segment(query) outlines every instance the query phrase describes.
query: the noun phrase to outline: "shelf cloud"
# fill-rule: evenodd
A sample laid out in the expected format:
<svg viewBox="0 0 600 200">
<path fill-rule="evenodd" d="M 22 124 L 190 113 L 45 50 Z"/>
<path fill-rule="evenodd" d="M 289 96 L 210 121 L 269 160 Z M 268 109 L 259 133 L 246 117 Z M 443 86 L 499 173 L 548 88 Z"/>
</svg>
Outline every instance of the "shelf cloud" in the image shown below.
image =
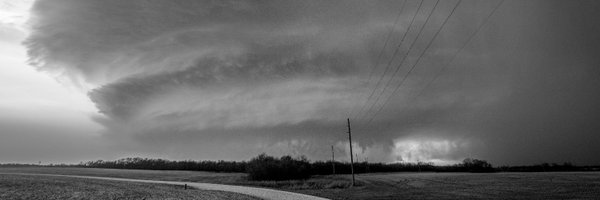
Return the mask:
<svg viewBox="0 0 600 200">
<path fill-rule="evenodd" d="M 213 159 L 247 159 L 261 152 L 304 155 L 314 160 L 328 158 L 332 144 L 340 153 L 346 150 L 346 118 L 351 118 L 357 145 L 364 157 L 381 162 L 428 160 L 444 162 L 474 156 L 500 163 L 529 163 L 541 160 L 585 162 L 600 161 L 582 153 L 597 150 L 588 141 L 600 141 L 594 134 L 600 127 L 591 121 L 599 118 L 598 57 L 593 54 L 599 52 L 598 23 L 592 8 L 561 1 L 533 2 L 506 1 L 464 50 L 460 48 L 498 2 L 462 2 L 431 45 L 427 45 L 455 5 L 455 1 L 424 2 L 418 11 L 419 1 L 254 1 L 54 0 L 35 2 L 30 21 L 31 31 L 25 42 L 30 62 L 38 70 L 48 72 L 89 91 L 88 95 L 99 111 L 93 121 L 103 125 L 102 137 L 119 145 L 120 150 L 176 158 Z"/>
</svg>

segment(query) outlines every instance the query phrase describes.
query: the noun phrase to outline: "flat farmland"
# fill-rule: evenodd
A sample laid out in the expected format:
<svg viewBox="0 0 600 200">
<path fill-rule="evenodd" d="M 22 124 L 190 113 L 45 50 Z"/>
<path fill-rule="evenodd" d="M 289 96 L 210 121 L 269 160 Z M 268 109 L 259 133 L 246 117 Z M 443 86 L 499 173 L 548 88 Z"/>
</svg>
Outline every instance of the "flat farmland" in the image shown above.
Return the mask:
<svg viewBox="0 0 600 200">
<path fill-rule="evenodd" d="M 63 177 L 36 175 L 24 175 L 0 174 L 0 199 L 5 200 L 49 200 L 70 199 L 74 200 L 83 199 L 96 199 L 100 200 L 109 199 L 119 199 L 123 200 L 134 199 L 154 200 L 173 199 L 191 199 L 233 199 L 248 200 L 259 199 L 250 196 L 234 193 L 220 191 L 206 190 L 200 190 L 192 188 L 185 189 L 179 185 L 139 183 L 120 181 L 101 180 L 81 178 Z"/>
<path fill-rule="evenodd" d="M 243 181 L 245 176 L 245 173 L 220 173 L 197 171 L 156 170 L 138 170 L 87 168 L 63 167 L 10 167 L 4 168 L 0 167 L 0 173 L 19 173 L 48 174 L 71 175 L 90 176 L 137 179 L 151 180 L 172 181 L 204 182 L 209 183 L 233 183 Z"/>
<path fill-rule="evenodd" d="M 0 173 L 32 173 L 78 175 L 158 180 L 200 182 L 250 186 L 269 188 L 307 194 L 334 199 L 597 199 L 600 195 L 600 172 L 555 172 L 533 173 L 383 173 L 361 174 L 356 176 L 357 186 L 351 187 L 351 175 L 317 176 L 305 181 L 247 181 L 244 173 L 224 173 L 180 171 L 132 170 L 104 169 L 78 168 L 55 168 L 34 167 L 30 168 L 0 168 Z"/>
<path fill-rule="evenodd" d="M 366 174 L 357 176 L 359 186 L 354 189 L 343 189 L 338 193 L 332 192 L 322 193 L 318 190 L 307 190 L 307 194 L 311 194 L 336 199 L 461 199 L 598 199 L 600 195 L 600 173 L 594 172 L 547 172 L 545 173 L 400 173 L 378 174 Z"/>
</svg>

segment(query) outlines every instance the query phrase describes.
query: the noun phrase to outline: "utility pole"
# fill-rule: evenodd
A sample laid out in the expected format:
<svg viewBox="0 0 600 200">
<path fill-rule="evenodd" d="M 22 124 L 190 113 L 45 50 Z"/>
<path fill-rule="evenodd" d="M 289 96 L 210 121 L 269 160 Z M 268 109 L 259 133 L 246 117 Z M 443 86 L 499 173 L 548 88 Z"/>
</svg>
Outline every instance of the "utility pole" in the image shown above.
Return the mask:
<svg viewBox="0 0 600 200">
<path fill-rule="evenodd" d="M 335 175 L 335 161 L 334 152 L 334 148 L 332 144 L 331 148 L 332 152 L 332 167 L 333 173 L 331 173 Z"/>
<path fill-rule="evenodd" d="M 369 168 L 368 157 L 365 157 L 366 171 L 365 173 L 369 173 Z"/>
<path fill-rule="evenodd" d="M 351 165 L 352 181 L 352 185 L 355 186 L 355 178 L 353 164 L 353 157 L 352 146 L 351 133 L 350 122 L 349 117 L 347 120 L 349 139 L 351 161 Z"/>
</svg>

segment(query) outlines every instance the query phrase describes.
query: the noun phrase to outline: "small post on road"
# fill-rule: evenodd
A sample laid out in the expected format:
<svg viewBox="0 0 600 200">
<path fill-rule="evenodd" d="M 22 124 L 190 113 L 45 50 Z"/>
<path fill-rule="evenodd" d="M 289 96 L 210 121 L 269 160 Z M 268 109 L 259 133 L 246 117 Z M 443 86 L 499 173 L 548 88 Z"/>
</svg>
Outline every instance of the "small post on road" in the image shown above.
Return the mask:
<svg viewBox="0 0 600 200">
<path fill-rule="evenodd" d="M 352 186 L 355 186 L 355 178 L 353 164 L 353 157 L 352 146 L 351 133 L 350 122 L 349 117 L 347 120 L 349 139 L 350 150 L 351 164 L 352 181 Z"/>
<path fill-rule="evenodd" d="M 184 190 L 187 190 L 187 184 L 184 184 Z"/>
</svg>

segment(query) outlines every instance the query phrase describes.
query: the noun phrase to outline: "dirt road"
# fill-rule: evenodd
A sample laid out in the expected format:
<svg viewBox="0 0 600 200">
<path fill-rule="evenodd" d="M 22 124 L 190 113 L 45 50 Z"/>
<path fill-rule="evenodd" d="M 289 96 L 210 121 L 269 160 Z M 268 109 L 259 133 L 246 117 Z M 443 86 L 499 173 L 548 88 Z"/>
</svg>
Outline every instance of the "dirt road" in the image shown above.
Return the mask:
<svg viewBox="0 0 600 200">
<path fill-rule="evenodd" d="M 146 180 L 136 179 L 117 178 L 105 177 L 86 176 L 68 175 L 46 174 L 20 173 L 0 173 L 1 174 L 29 175 L 46 176 L 52 176 L 67 177 L 80 178 L 97 179 L 106 180 L 121 181 L 138 182 L 147 183 L 168 184 L 179 185 L 183 188 L 186 183 L 189 186 L 204 190 L 214 190 L 230 192 L 244 194 L 257 197 L 264 199 L 271 200 L 325 200 L 325 198 L 296 193 L 289 192 L 270 189 L 241 186 L 224 185 L 220 184 L 200 183 L 189 182 L 167 181 Z"/>
</svg>

